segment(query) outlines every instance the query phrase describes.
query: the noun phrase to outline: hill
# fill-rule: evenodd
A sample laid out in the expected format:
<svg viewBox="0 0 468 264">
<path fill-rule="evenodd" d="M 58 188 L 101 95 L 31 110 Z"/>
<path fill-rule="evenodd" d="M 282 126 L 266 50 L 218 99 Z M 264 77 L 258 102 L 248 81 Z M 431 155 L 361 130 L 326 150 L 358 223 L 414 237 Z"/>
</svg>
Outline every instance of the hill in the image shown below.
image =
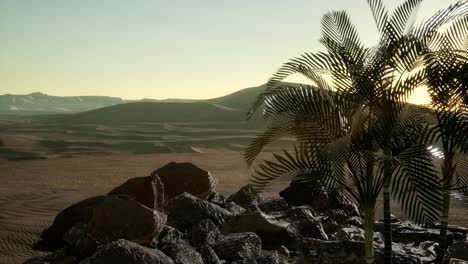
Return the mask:
<svg viewBox="0 0 468 264">
<path fill-rule="evenodd" d="M 26 95 L 12 95 L 10 94 L 0 95 L 0 114 L 17 115 L 57 114 L 60 113 L 72 113 L 81 112 L 118 104 L 125 102 L 121 98 L 102 96 L 77 96 L 67 97 L 51 96 L 40 93 L 33 93 Z"/>
<path fill-rule="evenodd" d="M 172 103 L 150 102 L 136 102 L 132 103 L 120 104 L 68 116 L 62 116 L 62 122 L 71 123 L 101 124 L 118 123 L 160 123 L 207 122 L 236 122 L 243 121 L 244 116 L 242 111 L 237 110 L 201 102 L 187 103 Z"/>
</svg>

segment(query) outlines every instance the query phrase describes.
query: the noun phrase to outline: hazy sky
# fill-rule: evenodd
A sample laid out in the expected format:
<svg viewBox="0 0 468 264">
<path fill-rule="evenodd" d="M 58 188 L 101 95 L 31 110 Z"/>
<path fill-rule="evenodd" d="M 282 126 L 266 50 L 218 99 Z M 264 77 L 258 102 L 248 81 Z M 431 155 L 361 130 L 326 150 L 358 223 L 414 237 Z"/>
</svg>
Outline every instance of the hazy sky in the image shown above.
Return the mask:
<svg viewBox="0 0 468 264">
<path fill-rule="evenodd" d="M 131 99 L 142 98 L 208 98 L 220 96 L 244 88 L 263 84 L 279 66 L 288 59 L 305 51 L 313 51 L 319 49 L 320 18 L 327 10 L 348 10 L 364 41 L 371 43 L 376 37 L 376 30 L 366 0 L 153 0 L 0 0 L 0 93 L 24 94 L 38 91 L 52 95 L 108 95 Z M 419 12 L 419 18 L 426 18 L 437 10 L 455 2 L 455 0 L 425 0 Z M 387 5 L 393 7 L 403 0 L 386 0 Z"/>
</svg>

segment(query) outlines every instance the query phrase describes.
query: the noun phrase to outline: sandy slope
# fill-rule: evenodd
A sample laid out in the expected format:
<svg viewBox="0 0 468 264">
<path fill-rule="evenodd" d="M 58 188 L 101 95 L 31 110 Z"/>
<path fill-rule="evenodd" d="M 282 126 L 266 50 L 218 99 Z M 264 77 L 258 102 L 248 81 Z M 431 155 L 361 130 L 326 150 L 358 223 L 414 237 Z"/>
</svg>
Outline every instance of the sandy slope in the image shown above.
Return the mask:
<svg viewBox="0 0 468 264">
<path fill-rule="evenodd" d="M 55 159 L 11 162 L 0 161 L 0 263 L 21 263 L 29 257 L 39 255 L 44 253 L 32 251 L 31 246 L 38 238 L 41 231 L 52 222 L 55 215 L 61 210 L 67 206 L 86 197 L 107 192 L 127 179 L 137 176 L 149 175 L 155 169 L 171 161 L 188 161 L 208 170 L 219 179 L 217 190 L 226 194 L 234 191 L 249 181 L 250 172 L 243 161 L 241 153 L 233 152 L 218 152 L 214 153 L 182 154 L 119 155 L 115 156 L 100 157 L 60 158 Z M 468 220 L 465 216 L 468 211 L 463 203 L 459 201 L 453 203 L 452 217 L 453 223 L 468 226 Z M 269 190 L 269 195 L 283 188 L 287 182 L 282 181 L 275 184 Z"/>
</svg>

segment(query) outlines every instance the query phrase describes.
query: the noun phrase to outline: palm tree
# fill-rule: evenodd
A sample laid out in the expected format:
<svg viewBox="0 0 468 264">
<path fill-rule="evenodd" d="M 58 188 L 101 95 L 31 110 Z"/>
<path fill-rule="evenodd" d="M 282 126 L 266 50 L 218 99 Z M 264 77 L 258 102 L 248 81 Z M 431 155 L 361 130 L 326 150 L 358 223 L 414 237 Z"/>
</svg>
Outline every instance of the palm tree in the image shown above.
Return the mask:
<svg viewBox="0 0 468 264">
<path fill-rule="evenodd" d="M 421 43 L 420 38 L 424 39 L 431 35 L 435 29 L 447 21 L 460 6 L 455 5 L 433 17 L 417 30 L 412 30 L 412 15 L 421 1 L 406 1 L 389 17 L 381 2 L 371 0 L 369 3 L 373 12 L 380 34 L 378 45 L 371 49 L 363 47 L 354 28 L 345 12 L 332 12 L 325 15 L 322 21 L 323 37 L 321 41 L 327 49 L 328 53 L 306 53 L 285 64 L 268 83 L 268 90 L 259 97 L 254 109 L 265 103 L 264 117 L 272 119 L 270 127 L 252 143 L 246 154 L 246 159 L 250 164 L 266 144 L 285 134 L 293 134 L 301 141 L 315 144 L 322 147 L 336 140 L 340 141 L 339 136 L 348 135 L 352 130 L 343 125 L 343 119 L 349 124 L 354 122 L 353 118 L 343 114 L 345 109 L 349 113 L 365 113 L 369 127 L 366 139 L 368 143 L 362 151 L 383 151 L 381 177 L 384 194 L 385 240 L 386 262 L 391 263 L 390 186 L 392 175 L 396 170 L 393 139 L 400 124 L 409 124 L 400 118 L 407 107 L 406 101 L 413 90 L 425 82 L 424 70 L 414 71 L 421 54 Z M 435 219 L 434 211 L 438 205 L 430 195 L 420 192 L 414 197 L 412 206 L 404 206 L 414 218 L 420 221 Z M 281 80 L 294 73 L 300 73 L 313 82 L 319 90 L 332 91 L 339 95 L 339 100 L 323 100 L 323 98 L 334 98 L 329 93 L 317 93 L 316 89 L 307 88 L 297 89 L 281 86 Z M 359 173 L 369 177 L 374 174 L 376 162 L 367 160 L 368 166 L 367 173 Z M 273 175 L 268 177 L 259 173 L 255 182 L 260 185 L 273 179 Z M 375 189 L 369 188 L 364 190 L 380 193 L 380 184 L 375 184 Z M 344 101 L 349 102 L 348 107 L 337 106 Z M 360 203 L 361 207 L 375 205 L 372 201 L 365 205 Z M 419 203 L 420 210 L 414 210 Z M 263 168 L 273 165 L 266 163 Z"/>
<path fill-rule="evenodd" d="M 441 219 L 440 237 L 436 263 L 442 263 L 447 247 L 447 232 L 450 202 L 450 192 L 452 188 L 466 189 L 468 181 L 468 172 L 464 170 L 457 170 L 457 167 L 466 165 L 465 161 L 460 159 L 460 153 L 467 152 L 468 138 L 468 108 L 464 101 L 468 90 L 467 74 L 468 62 L 468 17 L 466 16 L 453 22 L 445 32 L 434 35 L 428 44 L 428 48 L 432 51 L 427 54 L 426 63 L 428 79 L 428 90 L 432 100 L 432 106 L 435 113 L 436 123 L 433 129 L 436 137 L 436 141 L 441 143 L 444 157 L 441 165 L 443 193 L 443 209 Z"/>
</svg>

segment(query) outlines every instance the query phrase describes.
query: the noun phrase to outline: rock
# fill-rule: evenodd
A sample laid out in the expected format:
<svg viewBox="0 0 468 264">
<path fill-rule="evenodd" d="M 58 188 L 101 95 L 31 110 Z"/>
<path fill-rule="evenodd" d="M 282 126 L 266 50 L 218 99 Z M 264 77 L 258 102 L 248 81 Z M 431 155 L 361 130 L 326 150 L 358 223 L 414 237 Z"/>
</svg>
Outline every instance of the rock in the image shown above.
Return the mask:
<svg viewBox="0 0 468 264">
<path fill-rule="evenodd" d="M 109 196 L 93 207 L 92 216 L 88 223 L 87 230 L 90 235 L 97 240 L 106 243 L 122 238 L 140 244 L 150 244 L 153 240 L 162 230 L 166 222 L 167 218 L 165 214 L 147 207 L 141 204 L 127 196 Z"/>
<path fill-rule="evenodd" d="M 235 233 L 252 232 L 259 236 L 262 239 L 264 248 L 271 249 L 279 245 L 278 243 L 288 245 L 295 242 L 294 240 L 289 234 L 287 230 L 288 222 L 284 221 L 278 220 L 273 216 L 265 214 L 261 212 L 247 212 L 233 217 L 223 226 L 222 231 L 224 234 Z"/>
<path fill-rule="evenodd" d="M 222 207 L 224 207 L 224 205 L 226 202 L 226 198 L 221 194 L 215 191 L 207 198 L 207 201 Z"/>
<path fill-rule="evenodd" d="M 364 225 L 362 218 L 357 216 L 354 216 L 346 220 L 345 224 L 348 225 L 354 226 L 356 227 L 363 228 L 363 223 Z"/>
<path fill-rule="evenodd" d="M 354 216 L 361 216 L 357 206 L 348 199 L 341 193 L 337 191 L 328 191 L 324 189 L 318 181 L 301 182 L 293 180 L 287 188 L 280 192 L 280 196 L 284 198 L 288 204 L 293 206 L 308 205 L 312 206 L 314 210 L 321 212 L 331 217 L 339 223 L 344 221 L 348 218 Z"/>
<path fill-rule="evenodd" d="M 257 264 L 279 264 L 280 262 L 280 258 L 278 253 L 276 252 L 263 251 L 262 254 L 255 259 Z"/>
<path fill-rule="evenodd" d="M 174 243 L 170 244 L 166 244 L 164 245 L 160 248 L 162 252 L 163 252 L 167 255 L 172 258 L 175 264 L 184 264 L 188 263 L 195 264 L 204 264 L 203 260 L 200 254 L 196 251 L 189 245 L 184 243 Z"/>
<path fill-rule="evenodd" d="M 452 244 L 448 249 L 445 258 L 445 262 L 443 263 L 449 263 L 448 261 L 453 258 L 461 260 L 468 261 L 468 242 L 464 241 L 460 241 Z"/>
<path fill-rule="evenodd" d="M 46 256 L 38 257 L 33 258 L 25 261 L 23 264 L 74 264 L 78 262 L 77 258 L 73 256 L 68 256 L 66 255 L 64 250 L 60 250 Z"/>
<path fill-rule="evenodd" d="M 343 240 L 360 241 L 364 241 L 364 230 L 361 229 L 357 227 L 343 227 L 334 234 L 334 238 L 338 240 Z"/>
<path fill-rule="evenodd" d="M 167 201 L 185 192 L 202 199 L 205 199 L 211 195 L 217 183 L 217 179 L 208 172 L 191 163 L 181 163 L 171 162 L 166 165 L 158 169 L 151 174 L 153 178 L 159 178 L 164 187 L 164 201 Z"/>
<path fill-rule="evenodd" d="M 41 240 L 32 247 L 38 250 L 49 251 L 53 251 L 62 248 L 65 244 L 63 237 L 66 232 L 77 223 L 86 223 L 89 219 L 91 215 L 92 209 L 94 206 L 105 198 L 105 196 L 96 196 L 84 200 L 74 204 L 68 207 L 62 211 L 56 216 L 52 225 L 41 233 Z"/>
<path fill-rule="evenodd" d="M 302 255 L 299 263 L 307 264 L 311 263 L 322 264 L 330 264 L 334 263 L 339 264 L 358 264 L 365 263 L 365 247 L 363 242 L 343 240 L 344 241 L 325 241 L 314 239 L 303 239 L 301 249 Z"/>
<path fill-rule="evenodd" d="M 179 231 L 176 229 L 170 226 L 165 226 L 159 235 L 158 240 L 157 246 L 160 248 L 165 246 L 166 245 L 174 244 L 184 239 L 184 234 Z"/>
<path fill-rule="evenodd" d="M 193 227 L 190 233 L 190 243 L 195 246 L 209 245 L 213 245 L 214 244 L 221 238 L 222 238 L 222 234 L 221 233 L 217 227 L 211 220 L 205 219 Z"/>
<path fill-rule="evenodd" d="M 287 230 L 287 231 L 291 237 L 295 238 L 297 240 L 301 240 L 304 238 L 312 238 L 324 240 L 328 240 L 328 237 L 323 228 L 320 221 L 315 219 L 313 220 L 305 220 L 292 223 L 288 225 Z"/>
<path fill-rule="evenodd" d="M 199 250 L 200 253 L 204 262 L 204 264 L 221 264 L 221 261 L 216 254 L 212 247 L 205 245 L 206 246 L 202 246 Z"/>
<path fill-rule="evenodd" d="M 262 245 L 260 238 L 254 233 L 240 233 L 230 234 L 219 240 L 213 247 L 214 250 L 220 259 L 228 261 L 234 261 L 246 258 L 246 259 L 254 257 L 259 256 L 261 251 Z"/>
<path fill-rule="evenodd" d="M 234 262 L 232 263 L 235 264 L 279 264 L 280 260 L 279 256 L 277 252 L 273 252 L 265 251 L 266 252 L 261 252 L 261 255 L 256 257 L 246 258 L 241 259 Z"/>
<path fill-rule="evenodd" d="M 341 229 L 341 226 L 335 221 L 327 217 L 322 219 L 322 225 L 325 232 L 329 237 L 333 237 L 335 233 Z"/>
<path fill-rule="evenodd" d="M 244 208 L 248 208 L 252 203 L 257 204 L 262 200 L 262 198 L 256 191 L 253 186 L 249 184 L 243 187 L 237 192 L 230 196 L 227 200 L 227 202 L 234 202 Z"/>
<path fill-rule="evenodd" d="M 261 210 L 266 213 L 269 213 L 275 211 L 285 211 L 289 209 L 290 208 L 288 204 L 283 197 L 272 197 L 261 201 L 258 205 Z"/>
<path fill-rule="evenodd" d="M 156 249 L 151 249 L 123 239 L 121 239 L 107 244 L 99 248 L 97 252 L 92 256 L 84 260 L 79 264 L 97 264 L 95 263 L 104 264 L 174 264 L 173 260 L 162 252 Z"/>
<path fill-rule="evenodd" d="M 184 193 L 166 202 L 164 207 L 168 215 L 168 224 L 180 230 L 186 230 L 190 228 L 194 225 L 205 219 L 209 219 L 218 226 L 222 226 L 232 215 L 229 211 L 216 205 L 200 199 L 188 193 Z"/>
<path fill-rule="evenodd" d="M 315 215 L 314 210 L 311 206 L 304 205 L 306 206 L 302 206 L 294 207 L 284 212 L 275 212 L 270 215 L 272 215 L 277 216 L 275 217 L 282 220 L 286 220 L 289 222 L 294 222 L 312 219 L 315 219 Z"/>
<path fill-rule="evenodd" d="M 275 212 L 271 214 L 266 214 L 262 212 L 247 212 L 234 216 L 226 222 L 222 229 L 222 233 L 226 234 L 231 233 L 252 232 L 257 234 L 262 239 L 264 248 L 267 249 L 273 249 L 282 244 L 283 244 L 290 248 L 297 248 L 296 235 L 300 236 L 299 233 L 308 231 L 305 229 L 297 230 L 292 227 L 288 230 L 288 226 L 294 223 L 304 221 L 312 221 L 313 225 L 317 225 L 317 229 L 314 238 L 326 239 L 327 236 L 324 232 L 316 218 L 314 218 L 308 207 L 303 207 L 301 208 L 294 208 L 284 212 Z M 309 230 L 312 234 L 312 230 Z M 309 233 L 308 235 L 313 235 Z"/>
<path fill-rule="evenodd" d="M 246 211 L 247 210 L 233 202 L 226 202 L 223 207 L 224 208 L 228 210 L 233 215 L 237 215 L 246 212 Z"/>
<path fill-rule="evenodd" d="M 126 182 L 115 188 L 108 194 L 111 195 L 125 195 L 129 196 L 135 200 L 149 208 L 156 209 L 160 208 L 161 202 L 162 201 L 158 201 L 158 195 L 157 197 L 158 190 L 162 191 L 162 186 L 159 186 L 157 179 L 151 176 L 147 176 L 143 177 L 138 177 L 127 180 Z"/>
<path fill-rule="evenodd" d="M 279 254 L 287 258 L 289 258 L 290 257 L 290 253 L 287 247 L 283 246 L 285 245 L 281 245 L 277 247 L 276 250 Z"/>
<path fill-rule="evenodd" d="M 64 236 L 64 240 L 67 245 L 69 255 L 77 256 L 80 260 L 91 255 L 94 253 L 99 244 L 100 243 L 87 233 L 87 225 L 82 223 L 78 223 L 71 227 Z"/>
<path fill-rule="evenodd" d="M 420 264 L 422 263 L 420 257 L 415 255 L 411 252 L 410 248 L 405 245 L 400 244 L 396 243 L 392 243 L 392 263 L 395 264 Z M 384 254 L 383 247 L 374 248 L 375 260 L 376 263 L 384 263 Z"/>
</svg>

